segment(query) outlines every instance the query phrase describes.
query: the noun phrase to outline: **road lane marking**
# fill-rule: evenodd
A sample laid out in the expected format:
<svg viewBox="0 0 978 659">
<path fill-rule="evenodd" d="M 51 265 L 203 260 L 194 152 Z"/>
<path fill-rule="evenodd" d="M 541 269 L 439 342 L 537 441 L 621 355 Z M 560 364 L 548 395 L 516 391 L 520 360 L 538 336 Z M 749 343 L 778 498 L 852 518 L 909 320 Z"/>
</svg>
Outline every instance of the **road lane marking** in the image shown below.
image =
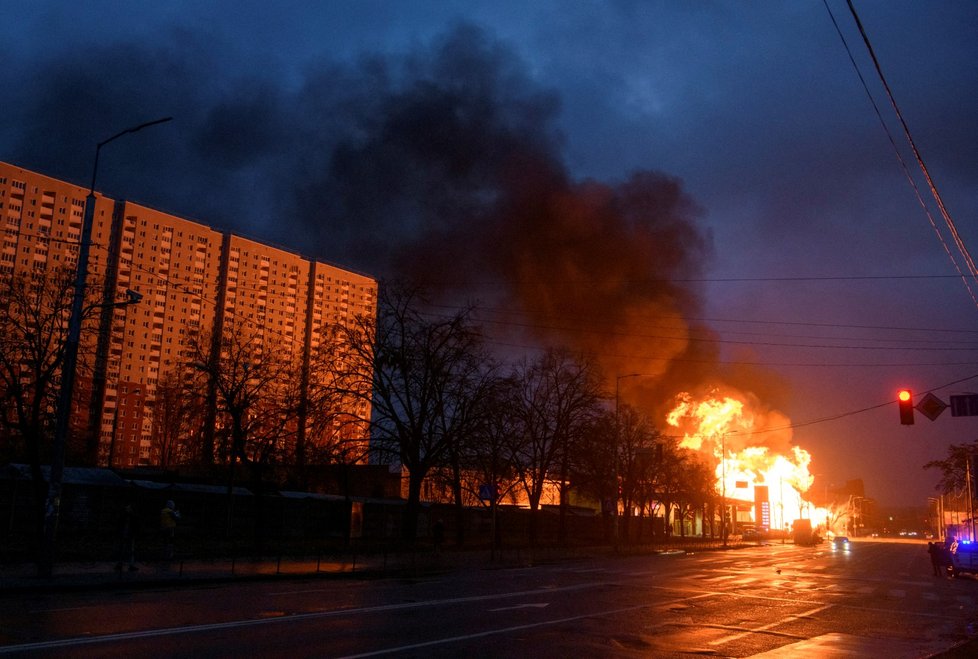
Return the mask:
<svg viewBox="0 0 978 659">
<path fill-rule="evenodd" d="M 829 604 L 796 614 L 793 614 L 781 619 L 759 627 L 711 641 L 708 645 L 717 646 L 722 645 L 759 633 L 767 632 L 774 628 L 798 619 L 808 617 L 825 610 L 833 607 L 835 605 Z"/>
<path fill-rule="evenodd" d="M 527 603 L 518 605 L 506 607 L 490 609 L 487 611 L 492 612 L 507 611 L 520 609 L 531 608 L 536 608 L 540 609 L 545 608 L 550 605 L 547 603 Z"/>
<path fill-rule="evenodd" d="M 736 580 L 738 581 L 733 582 L 735 585 L 742 586 L 751 584 L 756 583 L 759 579 L 755 577 L 748 577 L 744 578 Z"/>
<path fill-rule="evenodd" d="M 502 634 L 529 629 L 577 621 L 583 619 L 595 617 L 614 615 L 661 606 L 661 604 L 644 604 L 610 610 L 587 613 L 565 618 L 543 621 L 464 635 L 440 639 L 379 650 L 342 657 L 341 659 L 361 659 L 369 657 L 430 647 L 437 645 L 466 641 L 498 634 Z M 678 601 L 686 601 L 713 595 L 708 593 L 695 595 Z"/>
<path fill-rule="evenodd" d="M 650 608 L 649 603 L 616 609 L 589 613 L 575 616 L 520 625 L 496 629 L 470 634 L 439 639 L 401 646 L 387 648 L 343 657 L 339 659 L 358 659 L 406 651 L 471 640 L 499 634 L 503 634 L 546 626 L 563 624 L 597 616 L 610 616 Z"/>
<path fill-rule="evenodd" d="M 92 636 L 79 637 L 14 645 L 0 646 L 0 655 L 7 654 L 114 642 L 239 628 L 305 620 L 401 610 L 431 606 L 440 606 L 518 597 L 538 597 L 559 592 L 569 592 L 610 586 L 615 584 L 600 582 L 555 588 L 549 588 L 484 595 L 383 605 L 355 608 L 293 614 L 281 617 L 242 620 L 203 624 Z"/>
<path fill-rule="evenodd" d="M 782 603 L 787 602 L 802 604 L 812 604 L 818 602 L 811 599 L 804 599 L 793 597 L 758 595 L 739 591 L 735 592 L 715 591 L 694 588 L 686 586 L 669 586 L 647 585 L 646 588 L 679 593 L 686 592 L 715 597 L 727 597 L 737 599 L 749 599 Z M 901 611 L 879 607 L 858 606 L 841 602 L 836 602 L 828 605 L 849 610 L 885 613 L 894 613 L 898 612 L 904 615 L 917 618 L 924 618 L 943 619 L 945 614 L 922 611 Z M 971 597 L 961 596 L 968 603 L 973 602 Z"/>
</svg>

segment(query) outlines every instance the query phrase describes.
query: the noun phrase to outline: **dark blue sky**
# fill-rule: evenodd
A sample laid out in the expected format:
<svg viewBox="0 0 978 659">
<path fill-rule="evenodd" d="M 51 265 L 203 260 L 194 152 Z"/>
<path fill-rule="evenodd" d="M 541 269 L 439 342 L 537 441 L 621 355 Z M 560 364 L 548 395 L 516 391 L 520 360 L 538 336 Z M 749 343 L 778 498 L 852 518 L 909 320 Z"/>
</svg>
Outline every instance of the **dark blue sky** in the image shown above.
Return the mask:
<svg viewBox="0 0 978 659">
<path fill-rule="evenodd" d="M 831 484 L 862 476 L 869 494 L 886 503 L 921 503 L 937 478 L 920 466 L 944 455 L 948 444 L 975 440 L 978 422 L 948 416 L 900 428 L 895 405 L 847 415 L 894 399 L 899 385 L 923 391 L 978 374 L 976 304 L 955 273 L 900 167 L 822 3 L 472 2 L 260 2 L 70 3 L 40 0 L 6 13 L 0 27 L 0 159 L 87 185 L 95 143 L 129 125 L 171 114 L 174 122 L 112 144 L 99 167 L 99 190 L 382 276 L 420 275 L 451 284 L 453 294 L 511 306 L 536 335 L 574 336 L 567 328 L 599 310 L 630 336 L 607 366 L 620 372 L 653 368 L 661 375 L 655 396 L 686 383 L 732 384 L 798 423 L 792 441 L 813 453 L 812 472 Z M 978 3 L 856 2 L 891 87 L 966 245 L 978 238 Z M 911 157 L 844 2 L 829 1 L 905 159 Z M 526 277 L 545 277 L 532 268 L 511 276 L 520 258 L 537 256 L 555 274 L 549 290 L 526 292 Z M 641 343 L 677 358 L 672 366 L 631 365 Z M 565 297 L 575 265 L 601 293 Z M 671 350 L 677 333 L 713 331 L 695 350 Z M 626 282 L 610 292 L 596 283 L 603 275 Z M 935 392 L 978 391 L 978 379 Z M 567 222 L 553 208 L 588 208 Z"/>
</svg>

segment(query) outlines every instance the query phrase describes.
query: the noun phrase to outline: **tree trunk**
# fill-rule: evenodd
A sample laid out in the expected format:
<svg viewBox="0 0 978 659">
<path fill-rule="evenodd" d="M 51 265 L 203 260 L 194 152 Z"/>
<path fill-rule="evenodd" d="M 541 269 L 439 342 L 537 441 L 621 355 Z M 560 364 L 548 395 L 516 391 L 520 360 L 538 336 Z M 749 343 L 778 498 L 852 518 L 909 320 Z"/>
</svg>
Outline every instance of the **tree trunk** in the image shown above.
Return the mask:
<svg viewBox="0 0 978 659">
<path fill-rule="evenodd" d="M 567 462 L 565 457 L 561 464 L 558 520 L 558 544 L 562 546 L 566 545 L 567 540 L 566 517 L 569 501 L 569 496 L 567 480 Z M 564 453 L 566 457 L 566 449 Z"/>
<path fill-rule="evenodd" d="M 418 523 L 418 519 L 420 512 L 420 492 L 422 487 L 423 477 L 422 473 L 417 474 L 413 471 L 409 471 L 408 497 L 404 511 L 402 530 L 402 538 L 409 546 L 417 540 Z"/>
<path fill-rule="evenodd" d="M 535 547 L 538 537 L 539 509 L 539 504 L 542 493 L 541 491 L 529 493 L 530 512 L 530 516 L 528 528 L 528 539 L 531 547 Z"/>
<path fill-rule="evenodd" d="M 465 536 L 464 525 L 465 527 L 465 509 L 463 503 L 463 493 L 461 479 L 461 469 L 455 464 L 452 471 L 453 476 L 452 485 L 456 521 L 455 528 L 455 538 L 456 546 L 460 547 L 464 544 Z"/>
<path fill-rule="evenodd" d="M 629 544 L 631 520 L 630 511 L 632 507 L 632 502 L 628 499 L 622 498 L 622 509 L 619 517 L 620 523 L 620 541 L 625 544 Z"/>
</svg>

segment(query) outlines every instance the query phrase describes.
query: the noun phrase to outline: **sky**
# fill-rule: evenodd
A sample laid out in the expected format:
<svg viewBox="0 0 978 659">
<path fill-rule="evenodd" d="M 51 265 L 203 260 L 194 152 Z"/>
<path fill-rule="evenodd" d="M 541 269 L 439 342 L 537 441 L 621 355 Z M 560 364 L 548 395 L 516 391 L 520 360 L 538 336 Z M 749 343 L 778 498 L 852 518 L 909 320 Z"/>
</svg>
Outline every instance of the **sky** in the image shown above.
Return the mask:
<svg viewBox="0 0 978 659">
<path fill-rule="evenodd" d="M 101 152 L 97 190 L 233 231 L 390 281 L 424 281 L 442 309 L 473 302 L 497 343 L 515 354 L 555 342 L 598 353 L 609 382 L 629 372 L 647 376 L 621 381 L 623 398 L 662 417 L 681 390 L 734 392 L 750 401 L 772 432 L 743 440 L 798 445 L 811 453 L 816 490 L 861 477 L 868 495 L 884 505 L 921 505 L 933 494 L 938 474 L 922 465 L 946 456 L 948 445 L 975 441 L 978 419 L 943 416 L 901 427 L 895 401 L 899 387 L 947 396 L 978 391 L 978 306 L 935 233 L 927 213 L 948 236 L 845 2 L 561 2 L 544 0 L 356 2 L 205 0 L 147 3 L 37 0 L 6 12 L 0 27 L 0 160 L 87 186 L 96 144 L 124 128 L 168 115 L 173 121 L 117 141 Z M 857 0 L 854 4 L 910 132 L 966 247 L 978 241 L 978 3 Z"/>
</svg>

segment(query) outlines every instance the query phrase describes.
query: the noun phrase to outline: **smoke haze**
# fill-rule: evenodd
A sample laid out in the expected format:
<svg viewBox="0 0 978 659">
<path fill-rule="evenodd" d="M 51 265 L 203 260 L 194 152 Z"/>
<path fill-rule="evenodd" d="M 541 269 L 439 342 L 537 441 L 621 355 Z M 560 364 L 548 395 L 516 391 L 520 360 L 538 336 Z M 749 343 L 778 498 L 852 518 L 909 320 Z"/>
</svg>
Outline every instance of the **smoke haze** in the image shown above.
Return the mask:
<svg viewBox="0 0 978 659">
<path fill-rule="evenodd" d="M 153 46 L 118 43 L 6 69 L 16 111 L 2 139 L 5 160 L 86 186 L 94 144 L 123 127 L 169 114 L 173 123 L 118 142 L 100 165 L 98 188 L 110 196 L 123 197 L 390 280 L 408 279 L 428 285 L 436 300 L 451 304 L 474 300 L 491 334 L 535 345 L 559 345 L 597 355 L 610 387 L 619 373 L 649 376 L 622 386 L 622 399 L 655 410 L 658 420 L 678 391 L 718 384 L 718 380 L 763 381 L 756 373 L 718 375 L 715 336 L 700 320 L 701 299 L 696 283 L 713 251 L 711 237 L 697 225 L 703 213 L 676 177 L 652 170 L 636 171 L 624 181 L 575 180 L 568 172 L 555 120 L 561 109 L 558 95 L 532 78 L 515 53 L 478 28 L 462 23 L 432 42 L 400 56 L 365 55 L 356 63 L 320 62 L 297 80 L 281 81 L 270 68 L 247 78 L 224 78 L 220 54 L 205 54 L 198 34 L 175 31 Z"/>
</svg>

